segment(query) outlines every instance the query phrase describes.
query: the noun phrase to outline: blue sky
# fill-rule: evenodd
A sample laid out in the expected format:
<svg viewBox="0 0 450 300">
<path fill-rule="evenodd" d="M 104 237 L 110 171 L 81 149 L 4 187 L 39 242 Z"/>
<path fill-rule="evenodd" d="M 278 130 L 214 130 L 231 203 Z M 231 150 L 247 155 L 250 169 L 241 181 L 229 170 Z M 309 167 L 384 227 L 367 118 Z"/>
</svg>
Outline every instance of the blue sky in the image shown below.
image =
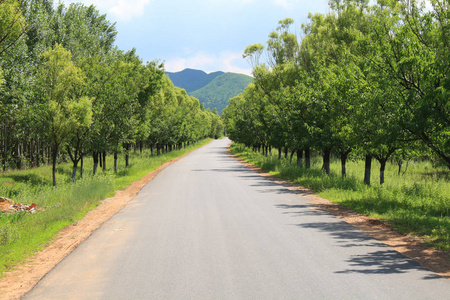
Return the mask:
<svg viewBox="0 0 450 300">
<path fill-rule="evenodd" d="M 276 28 L 279 20 L 289 17 L 295 19 L 295 29 L 299 34 L 301 24 L 306 22 L 309 12 L 328 13 L 328 0 L 307 1 L 303 0 L 162 0 L 84 0 L 78 1 L 64 0 L 63 3 L 81 2 L 87 5 L 94 4 L 100 12 L 107 14 L 109 20 L 117 23 L 118 34 L 116 44 L 122 50 L 129 50 L 133 47 L 137 49 L 137 53 L 145 62 L 157 59 L 164 61 L 166 70 L 173 72 L 180 71 L 186 68 L 200 69 L 207 72 L 220 71 L 250 74 L 252 69 L 242 57 L 246 46 L 255 43 L 265 43 L 268 38 L 268 34 Z"/>
</svg>

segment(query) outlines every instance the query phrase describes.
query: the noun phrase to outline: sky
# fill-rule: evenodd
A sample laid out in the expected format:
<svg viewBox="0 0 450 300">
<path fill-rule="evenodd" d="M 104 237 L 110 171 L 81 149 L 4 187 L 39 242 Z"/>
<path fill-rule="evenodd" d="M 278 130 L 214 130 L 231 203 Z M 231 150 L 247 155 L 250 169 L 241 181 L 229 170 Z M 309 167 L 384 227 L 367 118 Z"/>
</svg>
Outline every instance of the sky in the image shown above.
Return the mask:
<svg viewBox="0 0 450 300">
<path fill-rule="evenodd" d="M 266 44 L 269 33 L 276 29 L 279 20 L 290 18 L 295 19 L 293 30 L 301 35 L 301 24 L 308 21 L 308 13 L 328 13 L 328 0 L 188 0 L 80 0 L 76 1 L 62 0 L 67 5 L 73 2 L 81 2 L 88 6 L 92 4 L 112 22 L 116 22 L 118 32 L 116 43 L 119 49 L 127 51 L 136 48 L 138 54 L 144 63 L 157 59 L 164 62 L 166 71 L 177 72 L 187 68 L 203 70 L 208 73 L 216 71 L 232 72 L 251 75 L 251 68 L 248 62 L 241 57 L 247 46 L 256 43 Z"/>
</svg>

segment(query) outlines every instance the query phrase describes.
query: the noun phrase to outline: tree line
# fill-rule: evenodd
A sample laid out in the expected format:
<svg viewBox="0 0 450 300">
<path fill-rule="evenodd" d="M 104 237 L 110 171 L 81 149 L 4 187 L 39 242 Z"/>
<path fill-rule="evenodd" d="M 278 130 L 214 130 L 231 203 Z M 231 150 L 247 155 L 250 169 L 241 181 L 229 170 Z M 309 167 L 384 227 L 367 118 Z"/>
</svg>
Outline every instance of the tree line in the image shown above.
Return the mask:
<svg viewBox="0 0 450 300">
<path fill-rule="evenodd" d="M 88 6 L 78 3 L 71 4 L 67 7 L 61 3 L 57 6 L 50 0 L 0 0 L 0 113 L 2 121 L 0 125 L 0 157 L 3 170 L 33 167 L 51 163 L 53 167 L 53 184 L 56 185 L 56 164 L 65 157 L 73 162 L 73 181 L 77 171 L 83 172 L 83 159 L 88 155 L 93 158 L 95 175 L 99 164 L 106 170 L 106 155 L 114 154 L 114 170 L 117 171 L 117 158 L 119 153 L 125 153 L 125 160 L 128 167 L 128 153 L 132 147 L 142 150 L 145 146 L 159 154 L 182 146 L 206 137 L 219 137 L 223 131 L 223 125 L 219 115 L 204 108 L 197 99 L 189 96 L 185 91 L 174 86 L 164 72 L 164 65 L 156 60 L 144 64 L 134 50 L 122 51 L 114 45 L 117 31 L 114 25 L 92 5 Z"/>
<path fill-rule="evenodd" d="M 309 22 L 301 26 L 301 37 L 292 29 L 294 20 L 290 19 L 281 20 L 277 29 L 270 34 L 266 45 L 254 44 L 247 47 L 243 55 L 253 67 L 254 82 L 243 93 L 232 99 L 222 115 L 231 139 L 261 150 L 267 154 L 269 148 L 279 148 L 279 158 L 284 148 L 285 156 L 291 150 L 291 158 L 296 153 L 298 165 L 310 166 L 310 154 L 313 150 L 322 154 L 323 160 L 322 168 L 326 174 L 330 174 L 330 157 L 332 153 L 340 157 L 343 177 L 347 175 L 346 162 L 350 156 L 365 157 L 365 183 L 370 185 L 370 171 L 373 158 L 380 162 L 380 184 L 384 183 L 384 170 L 388 160 L 395 160 L 401 169 L 402 162 L 411 157 L 424 157 L 433 158 L 450 168 L 450 2 L 446 0 L 431 0 L 426 3 L 413 0 L 378 0 L 374 5 L 365 0 L 331 0 L 329 14 L 309 14 Z M 265 63 L 260 63 L 263 53 L 268 57 Z"/>
</svg>

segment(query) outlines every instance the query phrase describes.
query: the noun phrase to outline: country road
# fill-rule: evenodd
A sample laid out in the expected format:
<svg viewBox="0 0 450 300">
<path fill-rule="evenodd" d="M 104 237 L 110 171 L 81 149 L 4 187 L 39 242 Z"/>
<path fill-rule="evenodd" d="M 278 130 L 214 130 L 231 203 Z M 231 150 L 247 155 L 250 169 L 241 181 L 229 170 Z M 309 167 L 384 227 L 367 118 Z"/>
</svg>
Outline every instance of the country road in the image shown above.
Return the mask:
<svg viewBox="0 0 450 300">
<path fill-rule="evenodd" d="M 309 203 L 297 195 L 249 170 L 226 153 L 228 138 L 215 141 L 195 151 L 162 171 L 123 209 L 102 226 L 46 276 L 24 299 L 450 299 L 450 281 L 442 278 L 348 224 L 320 210 L 312 209 Z"/>
</svg>

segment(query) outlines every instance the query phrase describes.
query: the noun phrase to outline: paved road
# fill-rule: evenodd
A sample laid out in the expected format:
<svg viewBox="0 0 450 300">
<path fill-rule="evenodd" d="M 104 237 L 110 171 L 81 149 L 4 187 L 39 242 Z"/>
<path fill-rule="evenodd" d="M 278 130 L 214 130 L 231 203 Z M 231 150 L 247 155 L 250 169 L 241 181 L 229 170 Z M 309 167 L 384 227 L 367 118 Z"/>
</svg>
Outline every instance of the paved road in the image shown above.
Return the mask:
<svg viewBox="0 0 450 300">
<path fill-rule="evenodd" d="M 227 139 L 216 141 L 192 153 L 180 161 L 168 167 L 146 186 L 130 204 L 107 222 L 52 271 L 27 295 L 25 299 L 409 299 L 450 299 L 450 280 L 443 279 L 342 221 L 321 211 L 313 209 L 302 198 L 248 170 L 226 154 Z"/>
</svg>

